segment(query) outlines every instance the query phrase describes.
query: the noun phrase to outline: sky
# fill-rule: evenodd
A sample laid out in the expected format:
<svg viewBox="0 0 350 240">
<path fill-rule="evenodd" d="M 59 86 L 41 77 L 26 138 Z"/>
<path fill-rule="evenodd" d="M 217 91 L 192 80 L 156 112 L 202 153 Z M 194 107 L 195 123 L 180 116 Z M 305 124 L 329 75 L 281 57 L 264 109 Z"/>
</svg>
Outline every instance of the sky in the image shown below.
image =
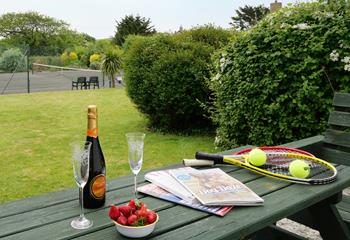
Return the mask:
<svg viewBox="0 0 350 240">
<path fill-rule="evenodd" d="M 186 29 L 196 26 L 210 23 L 225 28 L 230 28 L 231 17 L 235 15 L 235 10 L 245 5 L 249 5 L 256 6 L 261 4 L 267 7 L 275 0 L 171 0 L 72 0 L 1 0 L 0 11 L 0 15 L 9 12 L 18 12 L 35 11 L 48 16 L 64 21 L 69 24 L 71 28 L 79 32 L 86 33 L 98 39 L 112 37 L 115 32 L 116 21 L 119 21 L 127 15 L 138 15 L 150 19 L 152 24 L 158 32 L 172 32 L 178 30 L 180 26 Z M 277 0 L 285 6 L 288 3 L 294 3 L 298 0 Z"/>
</svg>

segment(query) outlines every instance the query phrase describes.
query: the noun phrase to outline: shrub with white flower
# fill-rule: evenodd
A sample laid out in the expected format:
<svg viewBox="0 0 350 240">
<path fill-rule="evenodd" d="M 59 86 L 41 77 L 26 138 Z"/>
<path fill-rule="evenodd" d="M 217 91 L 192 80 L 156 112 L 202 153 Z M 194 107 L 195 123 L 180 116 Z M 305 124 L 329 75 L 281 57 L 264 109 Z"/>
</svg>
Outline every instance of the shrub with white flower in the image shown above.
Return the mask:
<svg viewBox="0 0 350 240">
<path fill-rule="evenodd" d="M 267 16 L 252 28 L 244 32 L 240 32 L 224 50 L 225 56 L 217 53 L 215 61 L 215 69 L 212 73 L 211 89 L 213 89 L 215 99 L 212 117 L 217 127 L 215 145 L 223 149 L 229 149 L 237 146 L 249 144 L 256 145 L 277 145 L 319 134 L 325 130 L 333 97 L 335 91 L 350 92 L 350 12 L 349 1 L 336 1 L 319 0 L 287 6 L 274 13 Z"/>
</svg>

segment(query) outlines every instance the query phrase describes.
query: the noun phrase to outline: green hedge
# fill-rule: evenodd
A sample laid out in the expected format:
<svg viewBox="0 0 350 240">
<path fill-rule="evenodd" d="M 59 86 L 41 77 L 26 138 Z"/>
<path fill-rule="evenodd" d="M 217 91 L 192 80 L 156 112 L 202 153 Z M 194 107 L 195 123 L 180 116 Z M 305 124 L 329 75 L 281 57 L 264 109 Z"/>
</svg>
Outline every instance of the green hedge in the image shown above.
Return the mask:
<svg viewBox="0 0 350 240">
<path fill-rule="evenodd" d="M 184 131 L 207 128 L 211 126 L 211 122 L 209 118 L 205 116 L 209 113 L 204 109 L 202 105 L 209 102 L 210 91 L 208 85 L 208 80 L 210 76 L 209 65 L 211 55 L 220 44 L 213 46 L 207 42 L 221 42 L 222 36 L 226 34 L 226 30 L 216 29 L 210 25 L 205 27 L 193 29 L 192 31 L 186 31 L 174 34 L 162 34 L 146 37 L 137 36 L 129 37 L 124 45 L 125 49 L 124 66 L 126 86 L 128 94 L 139 110 L 147 116 L 151 127 L 166 131 Z M 206 38 L 197 39 L 190 33 L 198 33 L 200 30 L 202 36 L 207 34 Z M 227 33 L 227 37 L 223 37 L 224 41 L 228 41 L 228 37 L 231 33 Z M 222 35 L 217 34 L 217 31 L 224 32 Z"/>
<path fill-rule="evenodd" d="M 349 92 L 350 88 L 350 55 L 350 15 L 348 1 L 340 1 L 335 5 L 329 5 L 325 2 L 305 3 L 284 8 L 277 13 L 269 15 L 249 31 L 241 33 L 234 42 L 228 45 L 215 60 L 216 70 L 213 75 L 211 85 L 216 97 L 213 115 L 214 122 L 218 124 L 216 145 L 222 148 L 231 148 L 238 145 L 250 144 L 259 145 L 276 145 L 322 133 L 325 128 L 333 96 L 333 90 Z"/>
<path fill-rule="evenodd" d="M 20 49 L 16 48 L 11 48 L 6 50 L 1 54 L 0 59 L 0 70 L 4 71 L 5 72 L 11 72 L 15 71 L 18 72 L 25 71 L 26 69 L 26 58 L 25 56 Z"/>
</svg>

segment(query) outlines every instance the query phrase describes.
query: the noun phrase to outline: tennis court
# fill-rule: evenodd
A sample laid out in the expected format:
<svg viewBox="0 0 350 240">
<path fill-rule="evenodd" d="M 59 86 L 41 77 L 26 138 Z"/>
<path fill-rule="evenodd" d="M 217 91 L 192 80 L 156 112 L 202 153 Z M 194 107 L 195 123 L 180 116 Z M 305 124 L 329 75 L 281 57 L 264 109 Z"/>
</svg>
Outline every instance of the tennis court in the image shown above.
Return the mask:
<svg viewBox="0 0 350 240">
<path fill-rule="evenodd" d="M 106 77 L 104 82 L 102 72 L 77 71 L 71 70 L 66 70 L 64 71 L 52 71 L 30 72 L 29 76 L 30 82 L 30 92 L 62 91 L 71 90 L 72 88 L 72 81 L 77 79 L 77 77 L 86 77 L 88 80 L 90 76 L 98 76 L 99 82 L 100 87 L 109 87 L 109 81 Z M 23 93 L 27 93 L 27 72 L 18 72 L 20 73 L 15 73 L 11 80 L 12 73 L 0 73 L 0 95 L 3 91 L 3 94 Z M 118 83 L 115 84 L 118 86 Z"/>
</svg>

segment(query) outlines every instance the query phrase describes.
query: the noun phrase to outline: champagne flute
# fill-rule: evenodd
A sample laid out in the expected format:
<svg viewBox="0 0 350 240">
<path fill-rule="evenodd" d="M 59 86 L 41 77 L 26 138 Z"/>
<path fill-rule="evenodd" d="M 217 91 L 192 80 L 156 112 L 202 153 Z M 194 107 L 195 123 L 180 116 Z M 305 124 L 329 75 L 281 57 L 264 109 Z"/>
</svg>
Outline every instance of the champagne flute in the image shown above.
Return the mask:
<svg viewBox="0 0 350 240">
<path fill-rule="evenodd" d="M 79 188 L 80 200 L 80 216 L 71 222 L 71 226 L 76 229 L 86 229 L 92 226 L 93 222 L 85 217 L 83 210 L 83 189 L 87 182 L 89 175 L 89 160 L 90 154 L 91 142 L 85 141 L 78 141 L 71 144 L 72 150 L 72 161 L 74 177 L 77 184 Z"/>
<path fill-rule="evenodd" d="M 142 166 L 143 158 L 143 152 L 145 133 L 135 132 L 133 133 L 128 133 L 127 132 L 126 137 L 128 144 L 128 156 L 129 164 L 130 168 L 134 175 L 134 191 L 135 199 L 137 199 L 137 175 L 140 171 Z"/>
</svg>

